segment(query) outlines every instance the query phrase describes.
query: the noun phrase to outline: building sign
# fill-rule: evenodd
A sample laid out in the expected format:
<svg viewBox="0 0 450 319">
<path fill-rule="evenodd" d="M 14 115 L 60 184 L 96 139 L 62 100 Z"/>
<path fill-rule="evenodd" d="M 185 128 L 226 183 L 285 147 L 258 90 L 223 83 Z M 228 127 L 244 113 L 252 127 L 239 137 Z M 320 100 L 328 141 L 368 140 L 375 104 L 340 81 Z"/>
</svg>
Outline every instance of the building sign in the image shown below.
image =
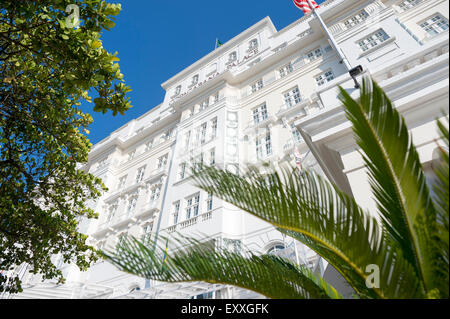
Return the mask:
<svg viewBox="0 0 450 319">
<path fill-rule="evenodd" d="M 211 80 L 215 78 L 226 71 L 230 70 L 240 65 L 259 53 L 258 48 L 256 48 L 252 50 L 245 56 L 239 61 L 237 60 L 234 62 L 227 65 L 225 70 L 222 72 L 217 72 L 211 75 L 206 79 L 203 81 L 198 83 L 194 86 L 191 87 L 185 92 L 172 97 L 171 101 L 170 101 L 169 105 L 171 105 L 181 98 L 195 90 Z"/>
</svg>

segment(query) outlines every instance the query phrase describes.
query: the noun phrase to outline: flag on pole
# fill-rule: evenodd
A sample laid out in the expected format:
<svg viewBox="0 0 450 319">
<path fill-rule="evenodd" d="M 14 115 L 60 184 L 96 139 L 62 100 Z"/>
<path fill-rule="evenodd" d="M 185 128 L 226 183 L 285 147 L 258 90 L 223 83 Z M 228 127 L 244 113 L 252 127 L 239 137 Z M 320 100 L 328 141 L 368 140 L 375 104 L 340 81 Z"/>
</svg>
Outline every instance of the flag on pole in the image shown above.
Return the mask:
<svg viewBox="0 0 450 319">
<path fill-rule="evenodd" d="M 168 245 L 169 239 L 167 236 L 166 242 L 163 258 L 162 257 L 161 271 L 165 270 L 164 269 L 165 264 L 166 264 L 168 253 Z"/>
<path fill-rule="evenodd" d="M 311 6 L 309 5 L 308 0 L 293 0 L 295 6 L 302 10 L 305 15 L 309 14 L 312 10 Z M 320 8 L 320 7 L 314 0 L 310 0 L 311 4 L 313 5 L 315 9 Z"/>
<path fill-rule="evenodd" d="M 165 250 L 163 258 L 163 264 L 165 264 L 167 260 L 168 244 L 168 242 L 169 238 L 167 238 L 166 243 Z"/>
<path fill-rule="evenodd" d="M 296 145 L 294 148 L 294 153 L 295 161 L 297 166 L 300 171 L 302 170 L 301 161 L 302 163 L 301 156 L 301 155 L 299 151 L 298 150 L 297 146 Z"/>
<path fill-rule="evenodd" d="M 224 44 L 217 38 L 216 39 L 215 49 L 216 49 Z"/>
</svg>

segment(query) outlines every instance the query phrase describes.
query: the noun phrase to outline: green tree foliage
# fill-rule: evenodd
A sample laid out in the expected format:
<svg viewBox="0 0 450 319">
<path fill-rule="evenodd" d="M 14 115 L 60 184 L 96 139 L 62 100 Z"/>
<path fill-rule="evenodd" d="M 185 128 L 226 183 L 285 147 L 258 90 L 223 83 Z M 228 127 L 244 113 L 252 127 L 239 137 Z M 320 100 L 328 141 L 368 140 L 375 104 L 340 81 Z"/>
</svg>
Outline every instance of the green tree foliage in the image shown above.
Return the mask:
<svg viewBox="0 0 450 319">
<path fill-rule="evenodd" d="M 430 192 L 419 157 L 404 120 L 378 85 L 367 78 L 363 80 L 359 100 L 354 100 L 342 87 L 340 97 L 348 119 L 352 124 L 356 142 L 359 146 L 367 168 L 369 180 L 378 211 L 378 218 L 358 205 L 354 199 L 312 171 L 301 171 L 289 166 L 263 174 L 251 169 L 240 176 L 216 167 L 195 168 L 193 177 L 198 187 L 277 227 L 281 232 L 294 238 L 311 248 L 332 265 L 352 287 L 359 298 L 449 298 L 449 212 L 448 125 L 438 122 L 438 128 L 447 149 L 441 148 L 441 162 L 436 171 L 437 182 L 434 186 L 434 197 Z M 340 298 L 339 294 L 321 278 L 286 259 L 252 255 L 245 257 L 229 252 L 225 254 L 220 250 L 206 252 L 201 243 L 185 239 L 166 256 L 162 247 L 155 242 L 148 247 L 130 238 L 114 252 L 103 253 L 106 258 L 120 269 L 143 277 L 169 282 L 202 281 L 240 286 L 274 298 Z M 377 265 L 379 270 L 379 283 L 372 285 L 372 272 L 367 271 L 368 265 Z"/>
<path fill-rule="evenodd" d="M 95 94 L 93 111 L 102 112 L 123 113 L 132 106 L 125 94 L 131 90 L 125 85 L 119 67 L 117 53 L 111 54 L 103 48 L 100 36 L 102 31 L 114 28 L 114 18 L 121 10 L 120 4 L 112 4 L 98 0 L 2 0 L 0 6 L 0 270 L 8 270 L 15 265 L 28 263 L 33 273 L 39 273 L 46 279 L 64 280 L 61 272 L 51 262 L 52 254 L 62 254 L 64 261 L 74 263 L 83 271 L 98 257 L 94 249 L 86 244 L 86 236 L 76 230 L 81 217 L 96 218 L 95 212 L 87 206 L 90 201 L 98 197 L 105 188 L 100 179 L 78 169 L 77 163 L 86 163 L 91 144 L 86 136 L 92 117 L 78 109 L 83 99 L 92 102 L 88 92 Z M 16 292 L 21 290 L 20 279 L 0 276 L 0 291 Z M 75 9 L 66 10 L 69 5 L 76 5 L 79 13 L 79 22 L 77 25 Z"/>
</svg>

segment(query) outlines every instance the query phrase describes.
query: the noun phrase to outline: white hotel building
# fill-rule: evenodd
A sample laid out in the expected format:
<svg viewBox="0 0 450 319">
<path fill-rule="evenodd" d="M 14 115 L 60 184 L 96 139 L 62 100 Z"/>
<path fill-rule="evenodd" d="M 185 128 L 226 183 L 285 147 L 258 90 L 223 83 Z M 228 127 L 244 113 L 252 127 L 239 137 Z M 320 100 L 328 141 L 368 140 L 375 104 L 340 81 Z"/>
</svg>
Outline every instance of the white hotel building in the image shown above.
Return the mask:
<svg viewBox="0 0 450 319">
<path fill-rule="evenodd" d="M 80 229 L 89 235 L 90 243 L 97 247 L 113 247 L 123 235 L 152 236 L 177 232 L 198 238 L 205 236 L 216 244 L 238 251 L 245 248 L 257 253 L 278 253 L 310 266 L 349 295 L 330 267 L 313 252 L 283 236 L 270 225 L 194 187 L 184 167 L 194 159 L 235 170 L 242 169 L 249 164 L 260 166 L 265 160 L 273 163 L 294 162 L 293 150 L 295 145 L 302 155 L 302 165 L 315 169 L 355 197 L 359 204 L 371 211 L 374 207 L 363 163 L 353 138 L 351 128 L 337 97 L 337 86 L 342 86 L 356 96 L 358 90 L 345 65 L 331 46 L 318 20 L 313 15 L 303 17 L 278 32 L 269 17 L 265 18 L 162 84 L 166 94 L 161 104 L 115 131 L 93 147 L 84 169 L 101 178 L 110 190 L 91 206 L 99 213 L 99 219 L 83 222 Z M 434 120 L 442 116 L 442 110 L 448 113 L 449 39 L 448 0 L 327 0 L 318 11 L 351 67 L 362 66 L 363 72 L 355 78 L 358 82 L 365 73 L 373 77 L 387 93 L 405 118 L 426 171 L 430 172 L 436 153 L 438 136 Z M 15 298 L 249 298 L 256 295 L 239 289 L 202 283 L 170 284 L 151 282 L 121 272 L 106 262 L 101 261 L 82 274 L 75 266 L 60 263 L 68 283 L 60 287 L 50 282 L 42 283 L 22 267 L 25 290 Z"/>
</svg>

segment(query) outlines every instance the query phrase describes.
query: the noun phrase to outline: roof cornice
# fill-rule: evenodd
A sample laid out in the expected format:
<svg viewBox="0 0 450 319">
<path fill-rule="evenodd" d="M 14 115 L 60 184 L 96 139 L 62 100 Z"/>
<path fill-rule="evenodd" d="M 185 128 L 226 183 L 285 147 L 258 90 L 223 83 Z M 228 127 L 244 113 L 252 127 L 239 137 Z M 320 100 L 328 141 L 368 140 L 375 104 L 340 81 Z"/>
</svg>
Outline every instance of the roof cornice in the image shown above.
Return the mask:
<svg viewBox="0 0 450 319">
<path fill-rule="evenodd" d="M 257 23 L 225 43 L 225 44 L 216 49 L 205 56 L 174 76 L 168 80 L 161 84 L 162 88 L 166 90 L 172 86 L 175 83 L 181 80 L 190 73 L 194 70 L 200 67 L 205 65 L 211 61 L 225 53 L 228 50 L 256 31 L 268 26 L 271 32 L 276 33 L 277 31 L 274 25 L 269 17 L 266 17 Z"/>
</svg>

